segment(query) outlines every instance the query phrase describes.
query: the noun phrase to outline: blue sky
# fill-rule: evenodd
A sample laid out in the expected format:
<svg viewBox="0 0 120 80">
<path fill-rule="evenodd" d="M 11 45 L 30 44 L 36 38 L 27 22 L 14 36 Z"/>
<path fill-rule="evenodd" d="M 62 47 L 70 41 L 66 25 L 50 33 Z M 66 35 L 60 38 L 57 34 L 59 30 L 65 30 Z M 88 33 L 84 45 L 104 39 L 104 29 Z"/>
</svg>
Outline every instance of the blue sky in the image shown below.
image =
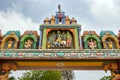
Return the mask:
<svg viewBox="0 0 120 80">
<path fill-rule="evenodd" d="M 43 23 L 43 20 L 47 17 L 51 17 L 51 15 L 55 15 L 55 12 L 58 10 L 57 7 L 58 4 L 61 4 L 62 10 L 66 12 L 65 14 L 70 16 L 71 18 L 73 17 L 79 22 L 77 23 L 82 25 L 82 32 L 85 30 L 94 30 L 99 34 L 101 30 L 110 30 L 114 31 L 117 36 L 118 30 L 120 30 L 119 26 L 120 26 L 119 22 L 120 20 L 120 0 L 0 0 L 0 29 L 1 29 L 3 34 L 4 34 L 9 30 L 20 30 L 22 35 L 24 31 L 29 30 L 34 30 L 32 29 L 39 31 L 39 25 Z M 89 80 L 90 78 L 94 80 L 98 80 L 98 77 L 100 77 L 104 75 L 102 74 L 107 75 L 102 71 L 100 71 L 84 72 L 82 74 L 80 70 L 79 73 L 80 74 L 76 74 L 77 77 L 76 80 L 84 79 L 85 80 Z M 75 73 L 78 73 L 78 72 L 77 70 Z M 92 76 L 90 77 L 85 77 L 87 76 Z M 109 74 L 110 73 L 106 74 L 109 75 Z M 19 73 L 18 71 L 17 73 Z"/>
</svg>

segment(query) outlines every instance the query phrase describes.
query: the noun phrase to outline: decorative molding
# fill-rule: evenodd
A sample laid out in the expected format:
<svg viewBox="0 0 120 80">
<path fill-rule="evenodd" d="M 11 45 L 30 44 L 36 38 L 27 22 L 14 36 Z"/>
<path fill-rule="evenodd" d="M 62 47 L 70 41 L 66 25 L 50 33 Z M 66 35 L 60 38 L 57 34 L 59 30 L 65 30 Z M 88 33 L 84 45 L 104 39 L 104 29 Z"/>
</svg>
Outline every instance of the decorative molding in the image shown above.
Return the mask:
<svg viewBox="0 0 120 80">
<path fill-rule="evenodd" d="M 6 58 L 4 59 L 8 58 L 7 59 L 11 58 L 10 59 L 16 58 L 19 59 L 25 59 L 23 58 L 30 59 L 28 58 L 37 59 L 48 59 L 46 58 L 53 59 L 120 59 L 120 51 L 119 49 L 111 50 L 110 49 L 104 50 L 105 49 L 98 50 L 100 49 L 96 50 L 89 50 L 91 49 L 83 50 L 68 50 L 70 49 L 66 50 L 56 50 L 52 49 L 46 50 L 30 49 L 27 50 L 23 49 L 14 49 L 16 50 L 10 49 L 11 50 L 6 49 L 2 49 L 1 51 L 0 49 L 0 58 L 2 59 Z"/>
</svg>

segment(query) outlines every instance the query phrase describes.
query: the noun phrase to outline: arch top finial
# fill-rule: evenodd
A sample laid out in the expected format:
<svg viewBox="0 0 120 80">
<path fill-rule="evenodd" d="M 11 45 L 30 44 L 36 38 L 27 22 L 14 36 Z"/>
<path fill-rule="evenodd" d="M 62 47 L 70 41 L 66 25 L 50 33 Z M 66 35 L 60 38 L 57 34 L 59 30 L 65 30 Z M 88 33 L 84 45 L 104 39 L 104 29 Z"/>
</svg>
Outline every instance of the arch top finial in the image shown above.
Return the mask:
<svg viewBox="0 0 120 80">
<path fill-rule="evenodd" d="M 61 11 L 61 6 L 62 5 L 58 4 L 58 9 L 60 13 Z"/>
</svg>

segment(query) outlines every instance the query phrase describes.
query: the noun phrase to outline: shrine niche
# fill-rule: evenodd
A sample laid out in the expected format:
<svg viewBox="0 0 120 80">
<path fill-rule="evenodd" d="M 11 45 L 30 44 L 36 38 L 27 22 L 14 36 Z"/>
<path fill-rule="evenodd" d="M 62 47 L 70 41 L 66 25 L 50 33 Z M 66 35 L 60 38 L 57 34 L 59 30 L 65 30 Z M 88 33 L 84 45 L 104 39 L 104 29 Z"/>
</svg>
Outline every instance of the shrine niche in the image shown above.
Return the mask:
<svg viewBox="0 0 120 80">
<path fill-rule="evenodd" d="M 116 35 L 111 31 L 101 31 L 101 33 L 100 33 L 103 46 L 104 49 L 119 49 L 119 42 Z"/>
<path fill-rule="evenodd" d="M 118 36 L 119 46 L 120 48 L 120 31 L 119 29 Z"/>
<path fill-rule="evenodd" d="M 26 31 L 22 36 L 21 40 L 20 41 L 20 49 L 36 49 L 38 45 L 37 44 L 39 36 L 38 35 L 37 31 Z"/>
<path fill-rule="evenodd" d="M 59 50 L 60 48 L 63 49 L 64 48 L 69 49 L 73 49 L 74 48 L 74 44 L 72 43 L 74 43 L 73 39 L 74 41 L 73 36 L 72 32 L 71 32 L 68 30 L 53 30 L 49 32 L 47 38 L 47 43 L 46 41 L 47 45 L 47 48 L 50 49 L 58 48 Z"/>
<path fill-rule="evenodd" d="M 19 40 L 20 34 L 20 32 L 18 31 L 8 31 L 2 40 L 1 48 L 4 49 L 17 49 L 18 47 Z"/>
<path fill-rule="evenodd" d="M 86 49 L 101 49 L 101 43 L 99 37 L 96 33 L 95 31 L 84 31 L 82 39 L 83 39 L 83 48 Z"/>
</svg>

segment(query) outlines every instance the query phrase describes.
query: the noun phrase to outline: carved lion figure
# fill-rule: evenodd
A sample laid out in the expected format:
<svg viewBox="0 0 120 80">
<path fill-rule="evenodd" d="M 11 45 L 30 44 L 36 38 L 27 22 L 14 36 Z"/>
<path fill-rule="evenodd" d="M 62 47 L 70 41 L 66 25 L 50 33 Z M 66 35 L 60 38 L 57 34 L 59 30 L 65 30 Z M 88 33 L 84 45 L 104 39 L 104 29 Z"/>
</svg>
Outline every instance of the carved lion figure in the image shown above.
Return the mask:
<svg viewBox="0 0 120 80">
<path fill-rule="evenodd" d="M 3 62 L 2 70 L 6 71 L 7 74 L 10 70 L 12 70 L 16 71 L 18 68 L 18 64 L 14 62 L 5 62 L 4 64 Z"/>
<path fill-rule="evenodd" d="M 104 63 L 103 66 L 105 72 L 107 72 L 107 70 L 109 70 L 113 72 L 116 70 L 118 70 L 118 66 L 117 63 Z"/>
</svg>

